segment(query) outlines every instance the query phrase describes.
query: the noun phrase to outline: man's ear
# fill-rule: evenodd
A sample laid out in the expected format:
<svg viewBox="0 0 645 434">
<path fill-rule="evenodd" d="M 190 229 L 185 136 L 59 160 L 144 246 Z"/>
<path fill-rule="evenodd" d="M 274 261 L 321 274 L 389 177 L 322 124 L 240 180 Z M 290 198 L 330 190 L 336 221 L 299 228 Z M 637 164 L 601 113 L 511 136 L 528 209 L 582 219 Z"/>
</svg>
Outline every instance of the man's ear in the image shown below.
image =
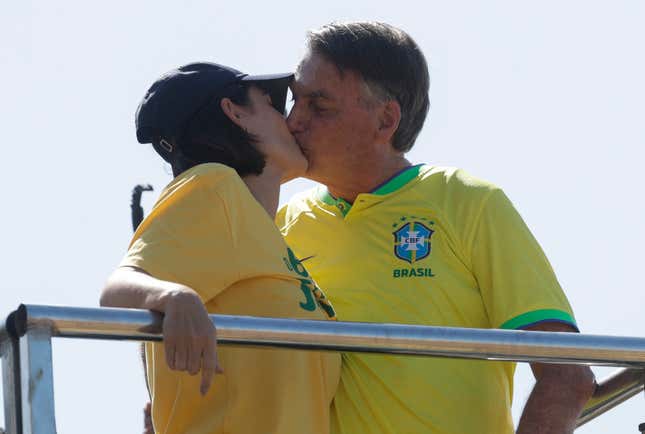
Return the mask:
<svg viewBox="0 0 645 434">
<path fill-rule="evenodd" d="M 234 103 L 228 98 L 222 98 L 220 105 L 222 110 L 229 119 L 239 127 L 243 128 L 242 122 L 244 117 L 245 113 L 241 106 L 239 106 Z"/>
<path fill-rule="evenodd" d="M 381 112 L 379 118 L 379 133 L 386 138 L 389 142 L 398 128 L 401 118 L 401 108 L 398 102 L 394 100 L 388 100 L 381 108 Z"/>
</svg>

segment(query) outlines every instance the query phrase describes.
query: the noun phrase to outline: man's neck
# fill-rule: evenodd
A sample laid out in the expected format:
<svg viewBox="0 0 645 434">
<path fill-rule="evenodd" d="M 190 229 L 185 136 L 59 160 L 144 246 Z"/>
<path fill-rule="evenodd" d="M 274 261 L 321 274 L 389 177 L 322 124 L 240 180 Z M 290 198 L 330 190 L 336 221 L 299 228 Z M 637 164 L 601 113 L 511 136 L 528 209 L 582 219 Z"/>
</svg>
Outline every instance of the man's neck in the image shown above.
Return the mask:
<svg viewBox="0 0 645 434">
<path fill-rule="evenodd" d="M 338 179 L 339 182 L 324 182 L 330 194 L 337 198 L 341 198 L 352 204 L 357 196 L 362 193 L 368 193 L 372 191 L 406 168 L 411 166 L 410 162 L 402 156 L 400 158 L 378 162 L 371 161 L 369 165 L 361 164 L 360 167 L 356 167 L 346 171 L 342 179 Z"/>
<path fill-rule="evenodd" d="M 247 175 L 242 178 L 249 189 L 251 193 L 267 212 L 272 219 L 274 219 L 278 207 L 281 181 L 281 173 L 270 166 L 268 164 L 260 175 Z"/>
</svg>

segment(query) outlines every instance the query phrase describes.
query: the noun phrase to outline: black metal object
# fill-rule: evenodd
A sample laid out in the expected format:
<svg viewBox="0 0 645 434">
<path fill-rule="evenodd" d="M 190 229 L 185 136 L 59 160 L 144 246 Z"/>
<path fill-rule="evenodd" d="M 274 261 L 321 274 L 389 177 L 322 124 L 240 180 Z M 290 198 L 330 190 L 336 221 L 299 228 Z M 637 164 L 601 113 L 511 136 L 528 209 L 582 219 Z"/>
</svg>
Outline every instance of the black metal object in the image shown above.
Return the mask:
<svg viewBox="0 0 645 434">
<path fill-rule="evenodd" d="M 145 191 L 153 191 L 153 187 L 149 184 L 144 185 L 137 185 L 133 188 L 131 200 L 131 214 L 133 231 L 136 231 L 139 225 L 142 221 L 144 217 L 144 213 L 143 209 L 140 204 L 141 200 L 142 193 Z"/>
<path fill-rule="evenodd" d="M 153 191 L 152 185 L 147 184 L 145 185 L 136 185 L 133 190 L 131 201 L 131 214 L 133 230 L 135 232 L 142 221 L 144 217 L 144 211 L 140 204 L 142 193 L 145 191 Z M 143 367 L 143 373 L 148 394 L 151 400 L 150 386 L 147 375 L 145 347 L 143 343 L 140 343 L 139 348 L 139 354 Z M 150 402 L 148 402 L 144 408 L 144 433 L 154 433 L 154 429 L 151 420 L 151 413 Z"/>
</svg>

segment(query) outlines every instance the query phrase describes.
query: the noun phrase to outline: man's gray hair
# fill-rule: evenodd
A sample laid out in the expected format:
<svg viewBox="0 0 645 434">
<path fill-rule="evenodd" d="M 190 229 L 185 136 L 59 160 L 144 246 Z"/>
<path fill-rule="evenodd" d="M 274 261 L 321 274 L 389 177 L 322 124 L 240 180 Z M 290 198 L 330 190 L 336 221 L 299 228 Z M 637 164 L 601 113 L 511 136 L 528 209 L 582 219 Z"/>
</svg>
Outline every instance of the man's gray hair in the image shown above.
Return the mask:
<svg viewBox="0 0 645 434">
<path fill-rule="evenodd" d="M 350 22 L 348 23 L 331 23 L 308 33 L 307 42 L 310 51 L 323 56 L 337 67 L 341 73 L 346 70 L 357 72 L 364 80 L 370 95 L 380 101 L 394 100 L 398 102 L 401 108 L 401 118 L 399 126 L 392 139 L 392 146 L 403 153 L 410 150 L 423 126 L 429 109 L 429 76 L 427 63 L 423 54 L 417 44 L 407 33 L 388 24 L 376 22 Z"/>
</svg>

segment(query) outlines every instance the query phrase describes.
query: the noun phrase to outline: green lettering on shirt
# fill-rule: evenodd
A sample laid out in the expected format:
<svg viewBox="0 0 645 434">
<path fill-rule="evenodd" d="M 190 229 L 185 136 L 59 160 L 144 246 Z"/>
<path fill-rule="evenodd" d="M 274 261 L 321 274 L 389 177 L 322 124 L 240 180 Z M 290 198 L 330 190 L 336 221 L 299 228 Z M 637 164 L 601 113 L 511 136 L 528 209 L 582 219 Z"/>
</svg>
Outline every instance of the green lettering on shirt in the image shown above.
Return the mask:
<svg viewBox="0 0 645 434">
<path fill-rule="evenodd" d="M 392 276 L 394 278 L 417 277 L 436 277 L 433 273 L 431 268 L 411 268 L 407 269 L 401 268 L 403 269 L 394 269 Z"/>
<path fill-rule="evenodd" d="M 305 301 L 299 303 L 300 307 L 308 311 L 314 311 L 317 305 L 316 304 L 311 288 L 310 289 L 311 281 L 308 279 L 299 279 L 301 283 L 300 287 L 305 297 Z"/>
<path fill-rule="evenodd" d="M 299 276 L 304 277 L 310 277 L 307 271 L 301 263 L 296 257 L 290 248 L 287 248 L 288 255 L 289 261 L 291 268 L 287 265 L 290 270 L 293 269 Z"/>
</svg>

